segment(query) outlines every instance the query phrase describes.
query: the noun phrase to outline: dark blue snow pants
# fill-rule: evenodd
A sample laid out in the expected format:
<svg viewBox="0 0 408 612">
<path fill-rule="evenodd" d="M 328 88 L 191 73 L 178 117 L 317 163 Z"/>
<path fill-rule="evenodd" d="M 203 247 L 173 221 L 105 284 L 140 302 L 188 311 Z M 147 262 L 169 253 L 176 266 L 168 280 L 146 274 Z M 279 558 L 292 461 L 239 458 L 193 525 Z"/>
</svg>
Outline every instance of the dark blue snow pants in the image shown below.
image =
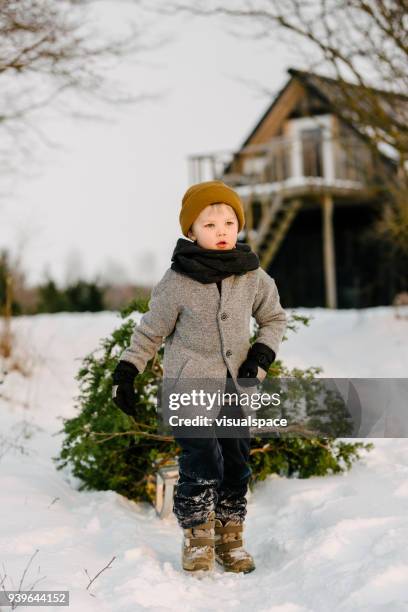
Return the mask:
<svg viewBox="0 0 408 612">
<path fill-rule="evenodd" d="M 249 429 L 247 437 L 238 437 L 218 438 L 215 432 L 213 437 L 205 438 L 175 438 L 182 450 L 179 460 L 179 478 L 175 491 L 173 510 L 179 524 L 183 528 L 189 528 L 206 522 L 211 511 L 215 510 L 215 517 L 224 522 L 231 519 L 242 523 L 245 519 L 246 511 L 248 483 L 252 472 L 248 464 L 250 447 Z M 223 406 L 219 415 L 237 416 L 237 409 L 230 406 Z"/>
</svg>

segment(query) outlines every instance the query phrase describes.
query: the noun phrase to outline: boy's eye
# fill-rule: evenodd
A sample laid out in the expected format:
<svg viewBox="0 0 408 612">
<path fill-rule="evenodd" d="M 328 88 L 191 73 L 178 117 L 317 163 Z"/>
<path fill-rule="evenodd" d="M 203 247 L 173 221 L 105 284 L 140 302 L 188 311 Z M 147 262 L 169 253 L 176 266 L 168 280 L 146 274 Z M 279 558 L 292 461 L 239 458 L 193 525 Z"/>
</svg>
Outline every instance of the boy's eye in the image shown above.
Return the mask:
<svg viewBox="0 0 408 612">
<path fill-rule="evenodd" d="M 209 223 L 204 225 L 206 226 L 205 227 L 215 226 L 214 225 L 213 223 Z M 232 221 L 228 221 L 228 222 L 226 223 L 230 225 L 234 223 Z"/>
</svg>

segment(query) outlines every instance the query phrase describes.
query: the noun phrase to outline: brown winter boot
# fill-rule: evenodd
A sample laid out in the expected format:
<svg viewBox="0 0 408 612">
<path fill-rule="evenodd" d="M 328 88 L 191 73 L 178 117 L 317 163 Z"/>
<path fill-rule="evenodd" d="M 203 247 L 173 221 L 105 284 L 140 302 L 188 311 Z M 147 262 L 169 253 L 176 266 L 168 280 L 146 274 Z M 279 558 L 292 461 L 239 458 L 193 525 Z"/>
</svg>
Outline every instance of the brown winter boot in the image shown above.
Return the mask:
<svg viewBox="0 0 408 612">
<path fill-rule="evenodd" d="M 197 571 L 199 570 L 210 571 L 214 569 L 214 533 L 215 513 L 211 512 L 207 522 L 187 529 L 183 529 L 184 537 L 183 543 L 182 560 L 183 569 L 189 571 Z"/>
<path fill-rule="evenodd" d="M 223 566 L 226 571 L 240 573 L 238 572 L 249 573 L 255 569 L 255 564 L 252 557 L 243 547 L 242 532 L 243 534 L 243 524 L 232 520 L 227 521 L 224 526 L 221 521 L 217 519 L 215 521 L 215 557 L 217 562 Z"/>
</svg>

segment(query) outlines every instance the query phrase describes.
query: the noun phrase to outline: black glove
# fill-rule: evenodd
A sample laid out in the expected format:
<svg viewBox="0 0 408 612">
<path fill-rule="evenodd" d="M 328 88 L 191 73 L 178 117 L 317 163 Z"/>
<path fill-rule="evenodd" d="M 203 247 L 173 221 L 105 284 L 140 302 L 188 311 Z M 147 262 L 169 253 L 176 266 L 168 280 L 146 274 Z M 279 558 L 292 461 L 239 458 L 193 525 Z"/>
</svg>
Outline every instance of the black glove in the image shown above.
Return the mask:
<svg viewBox="0 0 408 612">
<path fill-rule="evenodd" d="M 257 378 L 258 370 L 259 366 L 267 372 L 271 364 L 272 364 L 276 357 L 275 352 L 266 345 L 262 343 L 255 343 L 250 347 L 246 360 L 241 365 L 238 372 L 238 382 L 243 387 L 247 387 L 254 386 L 254 378 L 258 383 L 262 382 Z"/>
<path fill-rule="evenodd" d="M 139 370 L 132 363 L 122 360 L 120 360 L 113 373 L 113 379 L 112 398 L 115 404 L 125 413 L 130 416 L 135 416 L 136 412 L 136 405 L 138 397 L 134 389 L 134 380 L 139 373 Z"/>
</svg>

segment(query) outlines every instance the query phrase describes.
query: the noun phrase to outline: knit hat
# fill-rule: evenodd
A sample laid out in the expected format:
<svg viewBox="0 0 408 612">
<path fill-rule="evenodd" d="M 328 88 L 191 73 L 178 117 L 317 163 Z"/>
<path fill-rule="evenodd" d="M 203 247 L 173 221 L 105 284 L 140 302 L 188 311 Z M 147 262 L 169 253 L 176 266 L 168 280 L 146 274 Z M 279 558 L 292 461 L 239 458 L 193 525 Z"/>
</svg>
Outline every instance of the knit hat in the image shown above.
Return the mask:
<svg viewBox="0 0 408 612">
<path fill-rule="evenodd" d="M 188 238 L 188 232 L 194 222 L 203 209 L 210 204 L 219 203 L 224 203 L 230 205 L 234 210 L 237 216 L 239 227 L 238 231 L 242 230 L 245 224 L 245 216 L 242 202 L 238 194 L 231 188 L 222 181 L 206 181 L 191 186 L 186 192 L 182 200 L 182 205 L 179 217 L 181 228 L 184 235 Z"/>
</svg>

